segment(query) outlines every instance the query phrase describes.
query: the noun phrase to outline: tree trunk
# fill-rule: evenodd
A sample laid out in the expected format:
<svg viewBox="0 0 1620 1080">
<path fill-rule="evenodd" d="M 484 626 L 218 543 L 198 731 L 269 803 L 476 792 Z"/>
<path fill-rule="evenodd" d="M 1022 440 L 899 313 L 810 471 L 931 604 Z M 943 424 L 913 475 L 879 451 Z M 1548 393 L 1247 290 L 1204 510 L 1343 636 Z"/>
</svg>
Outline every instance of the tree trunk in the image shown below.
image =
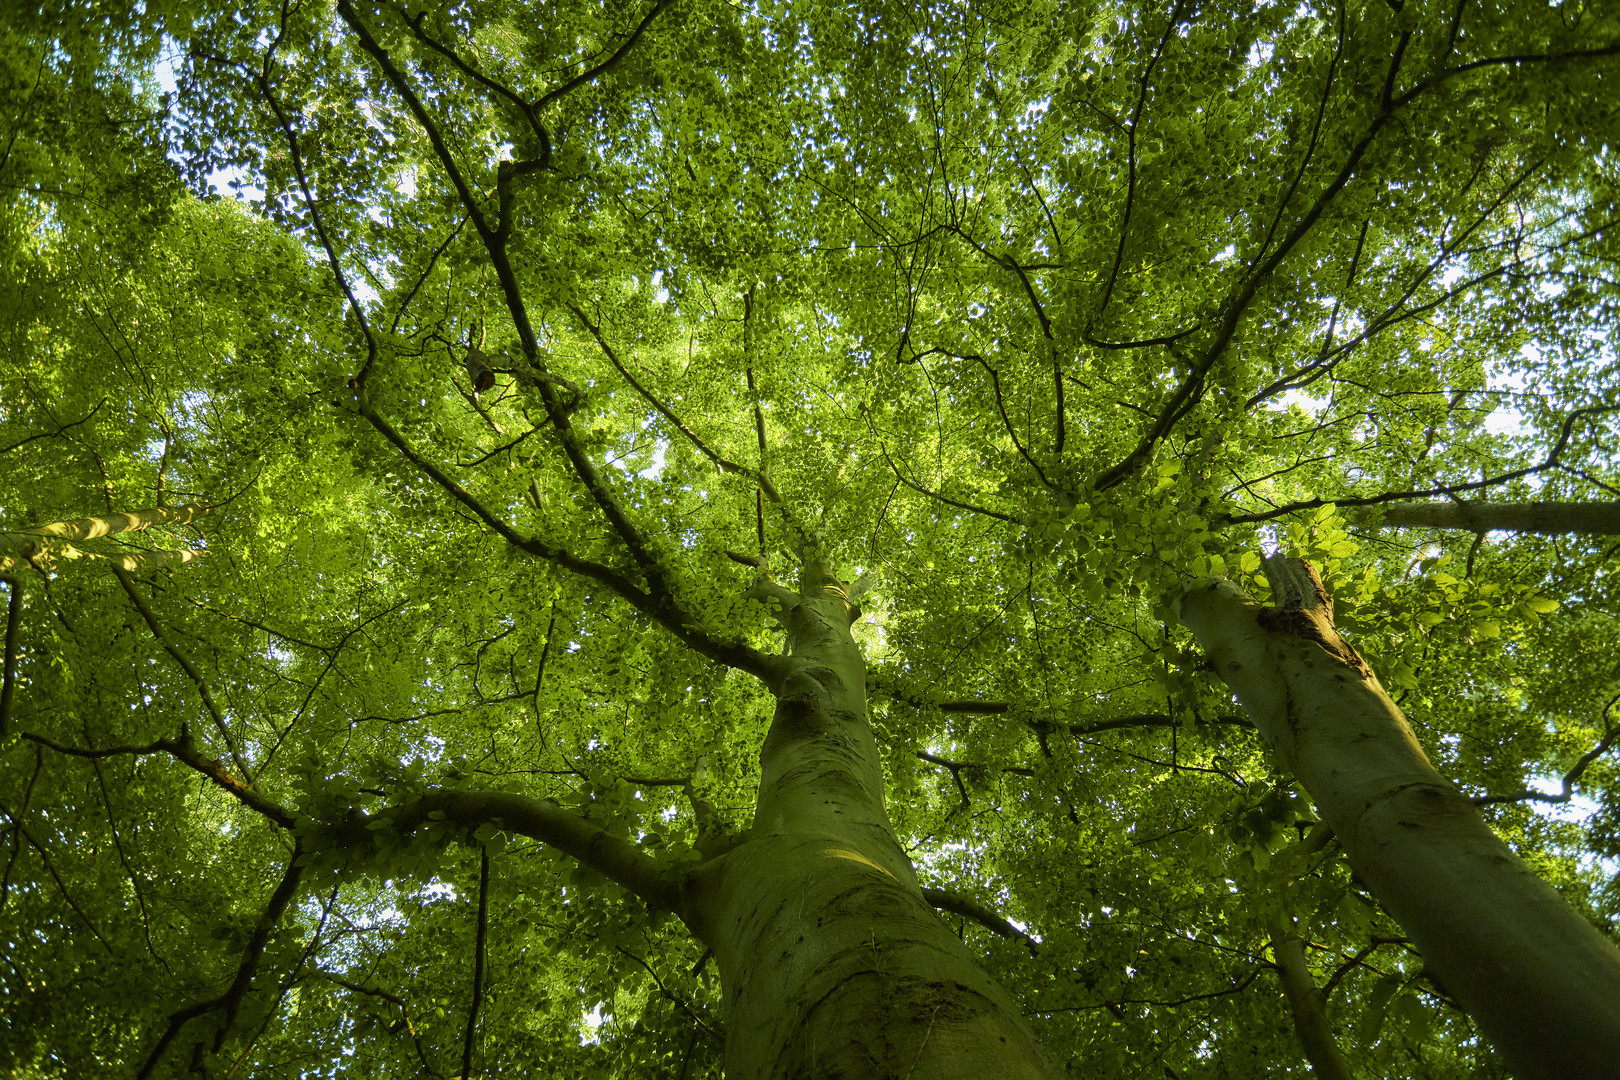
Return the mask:
<svg viewBox="0 0 1620 1080">
<path fill-rule="evenodd" d="M 1620 502 L 1579 502 L 1499 503 L 1447 501 L 1436 502 L 1393 503 L 1383 507 L 1383 525 L 1395 527 L 1423 527 L 1467 530 L 1481 532 L 1496 530 L 1556 534 L 1569 533 L 1620 534 Z"/>
<path fill-rule="evenodd" d="M 800 596 L 767 582 L 760 593 L 780 603 L 789 646 L 774 693 L 779 703 L 761 754 L 762 776 L 754 826 L 742 844 L 696 870 L 680 903 L 684 919 L 715 954 L 727 1005 L 727 1080 L 775 1078 L 1054 1078 L 1062 1074 L 1045 1058 L 1011 1001 L 928 904 L 886 814 L 879 757 L 866 712 L 864 662 L 848 628 L 856 615 L 832 579 L 811 568 Z"/>
<path fill-rule="evenodd" d="M 1525 866 L 1488 827 L 1473 805 L 1433 769 L 1403 717 L 1366 664 L 1332 627 L 1331 609 L 1314 570 L 1302 561 L 1275 557 L 1266 564 L 1280 606 L 1265 610 L 1228 581 L 1189 585 L 1178 603 L 1178 613 L 1287 768 L 1297 776 L 1344 847 L 1353 869 L 1407 932 L 1444 989 L 1468 1010 L 1519 1077 L 1564 1080 L 1612 1079 L 1620 1059 L 1620 951 Z"/>
</svg>

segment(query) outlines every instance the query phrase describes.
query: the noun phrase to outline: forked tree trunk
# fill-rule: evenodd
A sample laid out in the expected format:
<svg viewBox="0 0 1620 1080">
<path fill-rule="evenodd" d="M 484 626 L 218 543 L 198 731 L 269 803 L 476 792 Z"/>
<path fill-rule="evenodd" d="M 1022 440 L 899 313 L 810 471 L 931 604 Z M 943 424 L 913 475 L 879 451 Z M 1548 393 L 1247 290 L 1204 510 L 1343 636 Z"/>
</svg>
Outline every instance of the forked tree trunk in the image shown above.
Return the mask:
<svg viewBox="0 0 1620 1080">
<path fill-rule="evenodd" d="M 775 693 L 779 704 L 761 754 L 762 776 L 754 826 L 742 844 L 697 870 L 684 891 L 681 908 L 685 921 L 715 954 L 727 1005 L 727 1080 L 894 1077 L 934 1080 L 1000 1078 L 1054 1078 L 1062 1074 L 1045 1058 L 1011 1001 L 928 904 L 885 812 L 879 756 L 867 717 L 864 662 L 849 630 L 855 614 L 830 578 L 810 568 L 801 596 L 767 583 L 761 592 L 780 603 L 790 646 Z"/>
<path fill-rule="evenodd" d="M 1575 533 L 1598 534 L 1620 534 L 1620 502 L 1567 502 L 1503 503 L 1448 501 L 1436 502 L 1393 503 L 1381 507 L 1383 524 L 1392 527 L 1423 527 L 1465 530 L 1480 532 L 1497 530 L 1554 534 Z"/>
<path fill-rule="evenodd" d="M 1178 614 L 1285 765 L 1297 777 L 1339 838 L 1355 871 L 1408 934 L 1441 984 L 1472 1016 L 1519 1077 L 1549 1080 L 1612 1080 L 1620 1069 L 1620 951 L 1524 865 L 1488 827 L 1473 805 L 1432 768 L 1401 713 L 1366 664 L 1332 627 L 1331 608 L 1313 569 L 1299 560 L 1275 558 L 1266 563 L 1279 607 L 1265 610 L 1228 581 L 1190 585 L 1178 603 Z"/>
</svg>

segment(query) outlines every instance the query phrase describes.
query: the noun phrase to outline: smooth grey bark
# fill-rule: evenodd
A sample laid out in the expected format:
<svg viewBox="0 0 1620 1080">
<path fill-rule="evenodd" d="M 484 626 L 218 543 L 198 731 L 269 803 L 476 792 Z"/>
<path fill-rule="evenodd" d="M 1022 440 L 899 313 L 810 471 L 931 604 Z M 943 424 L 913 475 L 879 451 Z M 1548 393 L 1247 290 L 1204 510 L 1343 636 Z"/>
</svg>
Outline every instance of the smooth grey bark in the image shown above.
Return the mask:
<svg viewBox="0 0 1620 1080">
<path fill-rule="evenodd" d="M 1483 532 L 1496 530 L 1553 534 L 1574 533 L 1601 534 L 1620 534 L 1620 502 L 1565 502 L 1497 503 L 1452 500 L 1443 502 L 1392 503 L 1381 507 L 1383 524 L 1392 527 L 1427 527 Z"/>
<path fill-rule="evenodd" d="M 1323 819 L 1333 828 L 1357 874 L 1408 934 L 1443 987 L 1468 1011 L 1519 1077 L 1546 1080 L 1611 1080 L 1620 1064 L 1620 951 L 1526 867 L 1490 829 L 1473 805 L 1433 769 L 1402 714 L 1364 661 L 1333 629 L 1330 606 L 1314 571 L 1300 560 L 1275 558 L 1266 562 L 1279 607 L 1266 610 L 1228 581 L 1203 581 L 1186 587 L 1176 611 L 1285 765 L 1312 796 Z"/>
<path fill-rule="evenodd" d="M 201 504 L 167 508 L 161 507 L 58 522 L 0 533 L 0 574 L 7 574 L 30 564 L 48 570 L 60 561 L 84 558 L 111 563 L 114 567 L 128 571 L 146 568 L 156 568 L 195 560 L 207 552 L 189 549 L 147 552 L 136 555 L 105 556 L 75 547 L 77 543 L 119 533 L 142 531 L 154 525 L 188 523 L 212 509 Z"/>
<path fill-rule="evenodd" d="M 880 760 L 867 715 L 864 661 L 849 629 L 857 614 L 832 576 L 808 567 L 799 595 L 764 581 L 755 594 L 778 603 L 789 646 L 773 691 L 779 703 L 761 753 L 762 777 L 754 826 L 738 846 L 700 866 L 686 883 L 677 911 L 715 955 L 727 1005 L 727 1080 L 894 1077 L 937 1080 L 999 1078 L 1054 1078 L 1062 1075 L 1041 1051 L 1009 996 L 988 975 L 927 901 L 885 811 Z"/>
<path fill-rule="evenodd" d="M 1340 1052 L 1327 1017 L 1325 995 L 1309 973 L 1303 939 L 1280 920 L 1272 928 L 1272 946 L 1278 967 L 1279 977 L 1302 1048 L 1315 1076 L 1323 1080 L 1353 1080 L 1353 1075 Z"/>
</svg>

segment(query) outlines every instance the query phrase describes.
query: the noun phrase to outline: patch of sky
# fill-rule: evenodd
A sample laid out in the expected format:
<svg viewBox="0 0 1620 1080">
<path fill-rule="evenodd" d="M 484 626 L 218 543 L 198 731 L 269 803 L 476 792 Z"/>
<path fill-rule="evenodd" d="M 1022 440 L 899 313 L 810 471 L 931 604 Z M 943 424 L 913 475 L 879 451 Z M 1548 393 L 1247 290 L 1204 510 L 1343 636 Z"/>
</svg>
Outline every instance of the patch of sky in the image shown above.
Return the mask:
<svg viewBox="0 0 1620 1080">
<path fill-rule="evenodd" d="M 1016 126 L 1019 131 L 1026 131 L 1031 130 L 1038 125 L 1050 108 L 1051 104 L 1051 98 L 1044 98 L 1027 105 L 1024 112 L 1016 122 Z"/>
<path fill-rule="evenodd" d="M 600 1045 L 600 1029 L 610 1014 L 604 1014 L 602 1010 L 602 1003 L 598 1002 L 589 1012 L 583 1013 L 581 1018 L 580 1045 Z"/>
</svg>

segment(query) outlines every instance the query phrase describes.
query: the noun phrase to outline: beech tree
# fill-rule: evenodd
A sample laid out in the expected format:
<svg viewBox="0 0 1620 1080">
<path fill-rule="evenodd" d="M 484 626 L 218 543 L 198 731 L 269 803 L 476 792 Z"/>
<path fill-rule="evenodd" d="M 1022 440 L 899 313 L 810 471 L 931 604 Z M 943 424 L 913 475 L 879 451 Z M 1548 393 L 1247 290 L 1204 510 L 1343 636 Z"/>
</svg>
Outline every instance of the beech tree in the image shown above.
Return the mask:
<svg viewBox="0 0 1620 1080">
<path fill-rule="evenodd" d="M 0 735 L 0 1061 L 15 1075 L 1158 1076 L 1604 1076 L 1616 1054 L 1620 699 L 1612 540 L 1567 518 L 1483 516 L 1487 507 L 1580 505 L 1600 525 L 1618 497 L 1614 153 L 1620 18 L 1600 6 L 856 4 L 281 4 L 150 3 L 131 13 L 32 4 L 0 29 L 5 336 L 0 362 L 0 572 L 9 586 Z M 1368 738 L 1323 752 L 1350 721 Z"/>
</svg>

